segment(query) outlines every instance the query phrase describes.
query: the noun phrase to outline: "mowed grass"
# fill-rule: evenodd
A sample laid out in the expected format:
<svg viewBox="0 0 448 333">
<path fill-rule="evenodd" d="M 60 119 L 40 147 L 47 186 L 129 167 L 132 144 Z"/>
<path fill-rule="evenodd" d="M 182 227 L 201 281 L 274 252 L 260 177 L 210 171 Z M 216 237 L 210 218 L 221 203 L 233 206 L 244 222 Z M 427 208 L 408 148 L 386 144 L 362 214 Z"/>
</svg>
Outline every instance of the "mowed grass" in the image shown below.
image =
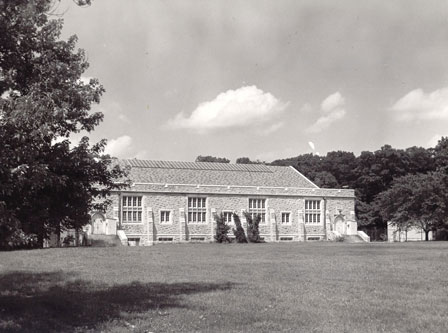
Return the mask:
<svg viewBox="0 0 448 333">
<path fill-rule="evenodd" d="M 315 332 L 448 332 L 448 242 L 389 244 L 353 244 L 321 242 L 296 243 L 232 245 L 207 244 L 167 244 L 150 247 L 84 248 L 73 248 L 7 252 L 0 253 L 0 331 L 35 332 L 63 331 L 68 332 L 102 331 L 107 332 L 276 332 L 280 331 Z"/>
</svg>

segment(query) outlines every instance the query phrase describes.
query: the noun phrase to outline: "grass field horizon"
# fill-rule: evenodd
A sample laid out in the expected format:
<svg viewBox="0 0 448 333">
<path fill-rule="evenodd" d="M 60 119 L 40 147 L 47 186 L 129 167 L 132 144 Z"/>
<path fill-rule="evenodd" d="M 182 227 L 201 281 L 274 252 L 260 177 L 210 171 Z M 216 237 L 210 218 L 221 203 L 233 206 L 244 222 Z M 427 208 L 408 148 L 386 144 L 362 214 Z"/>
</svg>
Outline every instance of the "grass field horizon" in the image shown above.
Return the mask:
<svg viewBox="0 0 448 333">
<path fill-rule="evenodd" d="M 91 332 L 269 332 L 289 331 L 302 332 L 448 332 L 448 307 L 446 299 L 448 292 L 448 242 L 389 243 L 352 244 L 324 242 L 299 243 L 231 244 L 164 244 L 151 247 L 69 248 L 6 252 L 0 252 L 0 331 L 15 332 L 48 332 L 52 331 Z"/>
</svg>

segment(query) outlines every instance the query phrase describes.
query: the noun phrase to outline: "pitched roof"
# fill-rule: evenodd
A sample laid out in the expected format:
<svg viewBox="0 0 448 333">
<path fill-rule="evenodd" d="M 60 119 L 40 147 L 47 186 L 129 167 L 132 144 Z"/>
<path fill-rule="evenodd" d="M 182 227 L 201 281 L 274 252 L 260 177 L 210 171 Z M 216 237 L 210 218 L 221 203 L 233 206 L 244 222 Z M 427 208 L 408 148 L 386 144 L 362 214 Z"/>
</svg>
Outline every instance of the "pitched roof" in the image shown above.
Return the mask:
<svg viewBox="0 0 448 333">
<path fill-rule="evenodd" d="M 144 160 L 131 159 L 120 161 L 124 164 L 130 167 L 130 178 L 133 183 L 181 184 L 214 185 L 262 186 L 279 187 L 316 188 L 318 187 L 292 167 L 278 166 L 272 166 L 257 164 L 230 164 L 224 163 L 190 162 L 152 161 Z"/>
</svg>

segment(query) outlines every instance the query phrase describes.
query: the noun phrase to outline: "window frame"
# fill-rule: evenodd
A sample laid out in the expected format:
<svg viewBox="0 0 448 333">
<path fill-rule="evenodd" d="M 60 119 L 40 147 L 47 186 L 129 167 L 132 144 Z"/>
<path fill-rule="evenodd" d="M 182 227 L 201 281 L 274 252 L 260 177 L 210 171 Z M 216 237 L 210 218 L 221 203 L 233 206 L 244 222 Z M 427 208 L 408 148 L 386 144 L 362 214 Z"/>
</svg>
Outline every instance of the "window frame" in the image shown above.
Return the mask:
<svg viewBox="0 0 448 333">
<path fill-rule="evenodd" d="M 141 238 L 142 237 L 135 236 L 131 236 L 127 238 L 128 246 L 132 247 L 135 246 L 140 246 Z M 134 245 L 132 245 L 128 242 L 134 242 Z"/>
<path fill-rule="evenodd" d="M 233 216 L 233 211 L 229 210 L 222 210 L 221 213 L 222 213 L 224 217 L 224 219 L 226 214 L 230 214 L 230 222 L 226 220 L 225 219 L 226 225 L 233 227 L 231 226 L 235 226 L 235 224 Z"/>
<path fill-rule="evenodd" d="M 267 223 L 267 215 L 268 210 L 267 208 L 268 204 L 268 200 L 265 198 L 255 197 L 252 197 L 248 198 L 248 208 L 247 213 L 251 215 L 253 219 L 256 214 L 260 214 L 261 216 L 260 225 L 266 225 Z M 251 200 L 253 200 L 256 202 L 260 201 L 261 202 L 263 207 L 250 207 L 254 205 L 252 204 L 251 206 Z M 258 206 L 258 203 L 257 205 L 254 206 Z"/>
<path fill-rule="evenodd" d="M 280 224 L 283 225 L 292 225 L 292 217 L 293 215 L 291 211 L 281 211 L 280 214 Z M 288 221 L 286 222 L 283 221 L 283 215 L 286 214 L 288 215 Z"/>
<path fill-rule="evenodd" d="M 173 210 L 169 209 L 160 209 L 159 212 L 159 224 L 162 225 L 168 225 L 173 223 Z M 169 213 L 169 217 L 168 221 L 162 221 L 163 212 L 164 213 Z"/>
<path fill-rule="evenodd" d="M 317 199 L 313 198 L 311 199 L 305 199 L 304 202 L 304 223 L 307 225 L 319 225 L 323 224 L 323 217 L 322 208 L 323 210 L 322 203 L 323 199 Z M 310 209 L 308 204 L 306 203 L 317 203 L 318 208 L 314 206 L 313 208 L 314 204 L 310 205 L 312 206 Z"/>
<path fill-rule="evenodd" d="M 188 196 L 187 199 L 187 203 L 186 218 L 187 224 L 205 225 L 208 224 L 208 202 L 207 197 L 203 196 Z M 198 205 L 190 207 L 190 199 L 198 199 L 203 200 L 205 201 L 203 206 L 202 207 L 198 207 Z M 192 214 L 201 214 L 204 220 L 202 221 L 191 219 L 190 221 L 190 216 L 195 216 Z M 198 216 L 200 215 L 195 215 Z"/>
<path fill-rule="evenodd" d="M 122 224 L 130 225 L 143 224 L 144 222 L 143 209 L 144 203 L 144 199 L 143 195 L 123 194 L 120 200 L 120 206 L 121 210 L 120 215 L 120 219 Z M 130 201 L 133 204 L 130 206 L 127 205 Z M 134 198 L 137 204 L 138 205 L 134 206 Z M 129 216 L 133 216 L 131 220 L 128 219 Z M 136 214 L 137 218 L 134 218 L 134 214 Z M 125 197 L 126 199 L 126 205 L 125 204 Z M 125 214 L 128 216 L 125 218 Z M 131 198 L 131 200 L 128 199 Z"/>
</svg>

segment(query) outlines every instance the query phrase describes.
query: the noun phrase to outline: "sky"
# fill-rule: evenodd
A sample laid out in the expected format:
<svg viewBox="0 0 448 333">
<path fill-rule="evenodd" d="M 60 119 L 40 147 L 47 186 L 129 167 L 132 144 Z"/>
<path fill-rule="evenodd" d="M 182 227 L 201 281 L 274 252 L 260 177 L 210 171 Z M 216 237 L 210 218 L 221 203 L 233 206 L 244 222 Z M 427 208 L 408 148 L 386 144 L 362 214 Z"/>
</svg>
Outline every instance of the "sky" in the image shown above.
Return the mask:
<svg viewBox="0 0 448 333">
<path fill-rule="evenodd" d="M 448 4 L 447 0 L 345 1 L 183 0 L 132 0 L 94 0 L 90 7 L 82 8 L 75 5 L 72 0 L 62 0 L 58 8 L 64 18 L 63 39 L 76 33 L 79 47 L 85 49 L 90 67 L 82 76 L 86 79 L 97 77 L 106 90 L 99 105 L 93 106 L 92 110 L 104 112 L 105 119 L 90 136 L 94 142 L 104 137 L 109 140 L 106 152 L 120 158 L 136 158 L 156 160 L 193 161 L 199 154 L 226 157 L 233 161 L 240 156 L 267 161 L 310 153 L 325 155 L 329 151 L 351 151 L 357 155 L 364 150 L 375 151 L 387 143 L 398 149 L 414 146 L 432 147 L 443 136 L 448 136 Z"/>
</svg>

